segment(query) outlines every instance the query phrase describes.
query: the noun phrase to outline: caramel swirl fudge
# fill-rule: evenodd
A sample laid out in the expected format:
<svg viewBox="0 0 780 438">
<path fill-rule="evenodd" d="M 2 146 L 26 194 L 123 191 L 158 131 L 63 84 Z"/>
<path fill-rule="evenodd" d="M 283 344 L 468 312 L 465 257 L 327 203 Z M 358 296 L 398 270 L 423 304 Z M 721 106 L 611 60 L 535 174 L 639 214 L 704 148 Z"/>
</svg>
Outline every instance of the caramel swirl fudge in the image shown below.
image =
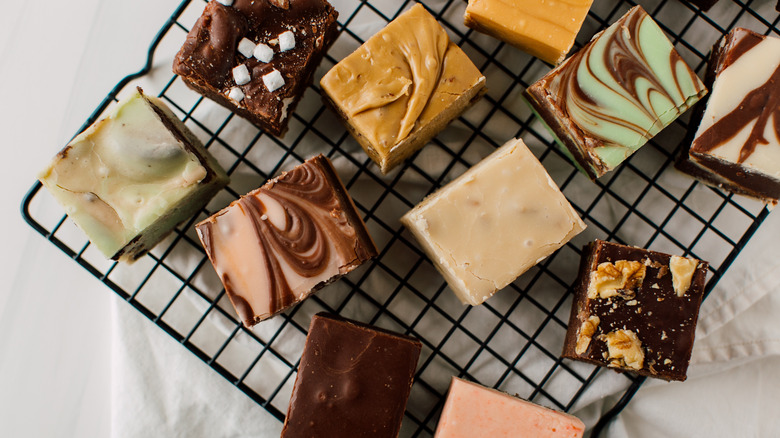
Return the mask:
<svg viewBox="0 0 780 438">
<path fill-rule="evenodd" d="M 356 268 L 377 254 L 376 247 L 346 190 L 326 157 L 319 155 L 290 170 L 237 200 L 224 209 L 196 225 L 198 235 L 240 318 L 248 328 L 301 301 L 317 290 Z"/>
<path fill-rule="evenodd" d="M 337 35 L 337 11 L 325 0 L 240 0 L 220 1 L 212 0 L 207 4 L 203 13 L 189 33 L 181 49 L 174 59 L 173 70 L 191 88 L 245 118 L 272 135 L 280 136 L 286 131 L 289 118 L 307 87 L 311 84 L 314 73 L 323 56 Z"/>
<path fill-rule="evenodd" d="M 410 230 L 457 296 L 464 304 L 478 305 L 512 282 L 520 275 L 544 259 L 585 229 L 585 225 L 541 164 L 520 139 L 513 139 L 438 191 L 426 198 L 401 218 L 401 222 Z"/>
<path fill-rule="evenodd" d="M 469 0 L 464 17 L 464 22 L 466 26 L 506 42 L 544 61 L 554 65 L 560 64 L 571 49 L 590 8 L 593 0 L 524 0 L 520 1 L 494 0 Z"/>
<path fill-rule="evenodd" d="M 578 279 L 575 284 L 574 299 L 563 352 L 564 357 L 641 375 L 669 380 L 685 380 L 693 346 L 695 330 L 700 305 L 703 297 L 708 266 L 707 262 L 596 240 L 584 250 Z"/>
<path fill-rule="evenodd" d="M 434 438 L 512 438 L 516 437 L 531 438 L 580 438 L 584 435 L 585 426 L 581 420 L 574 416 L 559 412 L 475 383 L 453 377 L 450 386 L 444 407 L 440 417 Z"/>
<path fill-rule="evenodd" d="M 683 60 L 660 28 L 640 6 L 636 6 L 611 26 L 597 35 L 584 47 L 527 89 L 524 95 L 534 110 L 555 136 L 557 141 L 580 169 L 592 179 L 596 179 L 616 167 L 706 94 L 707 90 L 701 81 Z"/>
<path fill-rule="evenodd" d="M 485 93 L 485 78 L 460 48 L 449 40 L 448 35 L 435 19 L 418 3 L 372 37 L 353 53 L 334 66 L 320 81 L 326 102 L 339 114 L 349 130 L 373 161 L 377 163 L 384 174 L 422 147 Z"/>
<path fill-rule="evenodd" d="M 53 160 L 39 176 L 40 181 L 64 208 L 69 218 L 86 233 L 89 239 L 106 257 L 125 262 L 131 262 L 142 256 L 170 232 L 179 223 L 195 215 L 230 180 L 225 172 L 197 139 L 161 100 L 143 94 L 140 88 L 135 93 L 120 101 L 105 118 L 95 123 L 73 139 Z"/>
<path fill-rule="evenodd" d="M 681 155 L 675 167 L 708 184 L 719 187 L 776 205 L 780 196 L 780 39 L 761 35 L 743 28 L 736 28 L 729 33 L 713 48 L 706 80 L 712 91 L 706 102 L 706 108 L 691 125 L 696 131 L 691 145 Z"/>
<path fill-rule="evenodd" d="M 421 349 L 421 342 L 414 338 L 326 313 L 319 313 L 312 319 L 281 436 L 283 438 L 398 438 Z"/>
</svg>

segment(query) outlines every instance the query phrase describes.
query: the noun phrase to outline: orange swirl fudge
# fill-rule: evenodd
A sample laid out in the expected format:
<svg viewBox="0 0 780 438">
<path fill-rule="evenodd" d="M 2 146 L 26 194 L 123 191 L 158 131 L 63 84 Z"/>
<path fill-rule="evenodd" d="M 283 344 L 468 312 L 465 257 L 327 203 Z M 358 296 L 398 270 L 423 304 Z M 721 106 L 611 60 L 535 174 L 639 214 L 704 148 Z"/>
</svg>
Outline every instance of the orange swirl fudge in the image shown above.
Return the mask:
<svg viewBox="0 0 780 438">
<path fill-rule="evenodd" d="M 39 176 L 40 181 L 65 209 L 68 216 L 88 237 L 92 244 L 106 256 L 118 261 L 131 262 L 139 258 L 166 236 L 179 223 L 195 215 L 230 180 L 225 172 L 192 133 L 160 99 L 144 95 L 139 87 L 137 92 L 120 101 L 105 118 L 93 124 L 69 143 Z"/>
<path fill-rule="evenodd" d="M 493 389 L 457 378 L 453 377 L 445 404 L 435 433 L 434 438 L 582 438 L 585 428 L 583 422 L 576 417 L 549 409 Z"/>
<path fill-rule="evenodd" d="M 551 130 L 557 141 L 580 169 L 594 180 L 616 167 L 706 94 L 707 90 L 700 80 L 679 55 L 661 29 L 641 7 L 636 6 L 611 26 L 599 34 L 583 48 L 526 90 L 524 95 L 536 113 Z"/>
<path fill-rule="evenodd" d="M 301 301 L 317 290 L 356 268 L 377 254 L 376 248 L 352 201 L 327 158 L 319 154 L 237 200 L 224 209 L 197 225 L 197 233 L 241 320 L 248 328 Z"/>
<path fill-rule="evenodd" d="M 402 217 L 401 221 L 410 230 L 463 304 L 478 305 L 512 282 L 520 275 L 544 259 L 585 229 L 585 225 L 538 160 L 520 139 L 513 139 L 459 177 L 428 197 Z"/>
<path fill-rule="evenodd" d="M 571 49 L 590 8 L 593 0 L 469 0 L 464 19 L 466 26 L 506 42 L 548 63 L 555 65 L 560 64 Z"/>
<path fill-rule="evenodd" d="M 377 163 L 384 174 L 422 147 L 485 93 L 485 78 L 460 48 L 450 41 L 445 31 L 423 6 L 417 4 L 385 27 L 354 52 L 335 66 L 320 80 L 326 102 L 340 115 L 349 130 L 373 161 Z"/>
</svg>

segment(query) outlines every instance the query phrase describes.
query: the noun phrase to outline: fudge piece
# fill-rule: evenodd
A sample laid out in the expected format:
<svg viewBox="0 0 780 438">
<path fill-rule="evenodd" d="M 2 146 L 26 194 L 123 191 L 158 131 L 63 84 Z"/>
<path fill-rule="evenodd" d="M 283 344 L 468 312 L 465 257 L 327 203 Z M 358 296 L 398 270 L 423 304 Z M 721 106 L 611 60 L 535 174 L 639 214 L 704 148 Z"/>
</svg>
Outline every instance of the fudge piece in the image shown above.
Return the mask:
<svg viewBox="0 0 780 438">
<path fill-rule="evenodd" d="M 582 421 L 576 417 L 549 409 L 493 389 L 492 389 L 453 376 L 444 407 L 436 429 L 435 438 L 505 438 L 521 436 L 527 438 L 582 438 L 585 427 Z"/>
<path fill-rule="evenodd" d="M 583 253 L 578 280 L 575 284 L 574 299 L 562 356 L 615 369 L 667 380 L 685 380 L 694 340 L 695 328 L 704 291 L 708 266 L 707 262 L 597 240 L 586 247 Z"/>
<path fill-rule="evenodd" d="M 377 249 L 352 201 L 327 157 L 320 155 L 310 159 L 237 200 L 222 210 L 196 225 L 197 232 L 207 254 L 222 282 L 228 296 L 245 326 L 250 327 L 301 301 L 320 288 L 334 281 L 377 255 Z"/>
<path fill-rule="evenodd" d="M 526 90 L 524 95 L 540 118 L 551 130 L 561 147 L 592 180 L 599 177 L 617 166 L 706 94 L 707 90 L 696 75 L 681 58 L 660 28 L 640 6 L 636 6 L 611 26 L 599 34 L 583 48 Z"/>
<path fill-rule="evenodd" d="M 131 262 L 139 258 L 166 236 L 179 223 L 194 215 L 230 180 L 225 172 L 197 139 L 160 99 L 145 95 L 139 87 L 136 92 L 117 103 L 105 118 L 95 123 L 73 139 L 39 175 L 39 180 L 65 209 L 67 214 L 101 252 L 114 260 Z"/>
<path fill-rule="evenodd" d="M 183 46 L 175 58 L 172 69 L 189 87 L 245 118 L 272 135 L 280 136 L 286 131 L 289 118 L 307 87 L 311 84 L 314 73 L 323 56 L 337 35 L 337 11 L 325 0 L 237 0 L 233 1 L 210 1 L 199 19 L 189 33 Z"/>
<path fill-rule="evenodd" d="M 736 28 L 724 37 L 713 49 L 706 80 L 712 91 L 703 110 L 690 125 L 695 131 L 692 143 L 680 156 L 676 167 L 709 184 L 775 204 L 780 196 L 780 39 L 761 35 L 746 29 Z"/>
<path fill-rule="evenodd" d="M 532 0 L 515 1 L 497 0 L 469 0 L 464 19 L 466 26 L 506 42 L 548 63 L 555 65 L 562 63 L 571 48 L 592 4 L 593 0 L 570 0 L 564 1 Z"/>
<path fill-rule="evenodd" d="M 399 432 L 422 344 L 416 339 L 329 314 L 321 313 L 314 316 L 310 326 L 281 437 L 286 438 L 310 437 L 325 438 L 361 437 L 372 438 L 396 438 Z"/>
<path fill-rule="evenodd" d="M 703 11 L 707 11 L 719 1 L 717 0 L 687 0 L 688 2 L 697 6 Z"/>
<path fill-rule="evenodd" d="M 349 130 L 373 161 L 379 165 L 382 172 L 386 173 L 409 156 L 421 148 L 448 124 L 485 93 L 485 78 L 460 48 L 450 41 L 444 30 L 422 5 L 417 4 L 385 27 L 354 52 L 335 66 L 320 80 L 326 102 L 340 115 Z"/>
<path fill-rule="evenodd" d="M 425 199 L 402 217 L 401 221 L 413 234 L 461 301 L 465 304 L 478 305 L 555 251 L 584 229 L 585 225 L 536 158 L 520 139 L 513 139 L 459 177 Z"/>
</svg>

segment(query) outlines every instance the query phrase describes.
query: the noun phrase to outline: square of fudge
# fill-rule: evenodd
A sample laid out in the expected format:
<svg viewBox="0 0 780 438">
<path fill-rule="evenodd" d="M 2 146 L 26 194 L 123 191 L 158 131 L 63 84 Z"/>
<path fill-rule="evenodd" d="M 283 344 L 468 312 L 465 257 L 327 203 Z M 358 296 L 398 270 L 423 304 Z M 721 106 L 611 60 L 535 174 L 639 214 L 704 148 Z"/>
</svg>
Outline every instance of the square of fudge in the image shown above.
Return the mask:
<svg viewBox="0 0 780 438">
<path fill-rule="evenodd" d="M 386 173 L 422 147 L 485 93 L 485 78 L 462 50 L 449 40 L 448 35 L 431 14 L 420 4 L 415 4 L 410 10 L 406 11 L 332 68 L 321 80 L 325 101 L 338 113 L 350 132 L 374 162 Z"/>
<path fill-rule="evenodd" d="M 414 338 L 325 313 L 314 315 L 310 326 L 281 436 L 283 438 L 345 438 L 396 438 L 399 433 L 421 349 L 421 342 Z"/>
<path fill-rule="evenodd" d="M 562 356 L 614 369 L 667 380 L 685 380 L 692 349 L 699 309 L 704 293 L 708 263 L 700 260 L 665 254 L 645 249 L 597 240 L 587 246 L 583 252 L 578 280 L 575 284 L 573 304 Z"/>
<path fill-rule="evenodd" d="M 207 4 L 203 13 L 191 29 L 181 49 L 174 59 L 173 70 L 189 87 L 243 117 L 270 134 L 280 136 L 286 131 L 290 116 L 308 86 L 312 83 L 313 75 L 323 56 L 337 35 L 337 11 L 325 0 L 250 0 L 220 1 L 212 0 Z"/>
<path fill-rule="evenodd" d="M 531 0 L 514 1 L 498 0 L 469 0 L 464 17 L 464 24 L 473 29 L 491 36 L 518 48 L 550 64 L 556 65 L 561 63 L 571 49 L 594 0 L 569 0 L 565 1 Z"/>
<path fill-rule="evenodd" d="M 583 422 L 574 416 L 559 412 L 481 385 L 461 379 L 453 376 L 444 407 L 441 414 L 435 434 L 435 438 L 515 437 L 562 438 L 582 438 L 585 428 Z"/>
<path fill-rule="evenodd" d="M 743 28 L 736 28 L 724 37 L 713 49 L 710 59 L 706 81 L 711 90 L 704 106 L 690 126 L 695 132 L 692 142 L 686 151 L 682 152 L 677 163 L 677 168 L 709 184 L 773 204 L 777 204 L 780 193 L 780 39 L 765 36 Z"/>
<path fill-rule="evenodd" d="M 539 161 L 520 139 L 514 138 L 460 176 L 425 199 L 402 217 L 401 222 L 410 230 L 457 296 L 464 304 L 479 305 L 562 246 L 586 227 Z"/>
<path fill-rule="evenodd" d="M 194 135 L 160 99 L 145 95 L 139 87 L 136 92 L 118 102 L 106 117 L 93 124 L 73 139 L 39 175 L 39 180 L 65 209 L 68 216 L 106 257 L 125 262 L 131 262 L 141 257 L 168 234 L 179 223 L 195 215 L 230 180 L 225 172 Z"/>
<path fill-rule="evenodd" d="M 328 159 L 322 155 L 318 155 L 273 179 L 261 187 L 243 196 L 212 216 L 196 225 L 196 230 L 206 252 L 225 288 L 226 293 L 243 323 L 249 327 L 282 311 L 303 300 L 315 291 L 336 280 L 377 255 L 377 250 L 353 202 Z"/>
<path fill-rule="evenodd" d="M 640 6 L 636 6 L 611 26 L 597 35 L 584 47 L 527 89 L 524 94 L 534 111 L 553 133 L 558 143 L 580 170 L 594 180 L 616 167 L 706 94 L 707 90 L 696 75 L 683 60 L 657 24 Z"/>
</svg>

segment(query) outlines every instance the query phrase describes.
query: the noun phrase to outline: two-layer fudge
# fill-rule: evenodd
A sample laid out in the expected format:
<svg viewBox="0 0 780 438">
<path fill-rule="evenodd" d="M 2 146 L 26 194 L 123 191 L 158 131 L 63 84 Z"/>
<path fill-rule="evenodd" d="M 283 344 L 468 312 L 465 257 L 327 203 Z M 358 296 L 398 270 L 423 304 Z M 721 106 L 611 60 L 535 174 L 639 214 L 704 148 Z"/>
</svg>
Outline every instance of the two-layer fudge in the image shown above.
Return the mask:
<svg viewBox="0 0 780 438">
<path fill-rule="evenodd" d="M 323 56 L 337 35 L 337 11 L 325 0 L 240 0 L 220 1 L 212 0 L 207 4 L 203 13 L 190 31 L 173 64 L 173 70 L 191 88 L 245 118 L 272 135 L 281 135 L 286 131 L 290 116 L 307 87 L 312 83 L 313 75 Z"/>
<path fill-rule="evenodd" d="M 402 217 L 401 221 L 410 230 L 463 304 L 478 305 L 555 251 L 584 229 L 585 225 L 538 160 L 520 139 L 513 139 L 444 187 L 425 199 Z"/>
<path fill-rule="evenodd" d="M 485 78 L 462 50 L 450 40 L 447 34 L 432 15 L 420 4 L 415 4 L 412 8 L 399 16 L 335 66 L 322 78 L 321 84 L 326 102 L 338 113 L 351 133 L 384 174 L 426 144 L 449 123 L 485 93 Z"/>
<path fill-rule="evenodd" d="M 729 33 L 713 48 L 706 80 L 712 91 L 706 102 L 706 107 L 692 123 L 695 134 L 687 151 L 683 151 L 676 167 L 709 184 L 775 204 L 780 196 L 780 39 L 761 35 L 743 28 L 736 28 Z"/>
<path fill-rule="evenodd" d="M 319 155 L 269 181 L 263 186 L 245 195 L 217 213 L 196 225 L 197 233 L 239 317 L 248 328 L 301 301 L 317 290 L 353 270 L 377 254 L 377 250 L 353 202 L 328 159 Z"/>
<path fill-rule="evenodd" d="M 74 138 L 39 175 L 39 180 L 65 209 L 68 216 L 87 236 L 93 245 L 111 259 L 129 262 L 142 256 L 169 233 L 179 223 L 195 215 L 230 180 L 225 172 L 199 141 L 160 99 L 143 94 L 140 87 L 136 92 L 118 102 L 107 115 Z"/>
<path fill-rule="evenodd" d="M 314 316 L 310 326 L 283 429 L 281 438 L 397 438 L 400 429 L 421 349 L 421 343 L 417 339 L 329 314 L 321 313 Z"/>
<path fill-rule="evenodd" d="M 598 178 L 616 167 L 706 94 L 707 90 L 696 75 L 683 60 L 660 28 L 640 6 L 636 6 L 611 26 L 599 34 L 583 48 L 526 90 L 524 95 L 536 113 L 549 128 L 562 148 L 582 171 L 592 179 Z"/>
<path fill-rule="evenodd" d="M 589 245 L 584 251 L 578 279 L 575 285 L 573 304 L 563 352 L 564 357 L 637 374 L 669 380 L 685 380 L 692 349 L 698 313 L 704 293 L 708 262 L 597 240 Z"/>
<path fill-rule="evenodd" d="M 513 1 L 499 0 L 469 0 L 465 13 L 464 20 L 466 26 L 508 43 L 544 61 L 554 65 L 560 64 L 571 49 L 590 8 L 593 0 L 568 0 L 564 1 L 532 0 Z"/>
<path fill-rule="evenodd" d="M 583 422 L 576 417 L 549 409 L 493 389 L 453 376 L 446 401 L 440 417 L 434 438 L 512 438 L 516 437 L 535 438 L 582 438 L 585 428 Z"/>
</svg>

